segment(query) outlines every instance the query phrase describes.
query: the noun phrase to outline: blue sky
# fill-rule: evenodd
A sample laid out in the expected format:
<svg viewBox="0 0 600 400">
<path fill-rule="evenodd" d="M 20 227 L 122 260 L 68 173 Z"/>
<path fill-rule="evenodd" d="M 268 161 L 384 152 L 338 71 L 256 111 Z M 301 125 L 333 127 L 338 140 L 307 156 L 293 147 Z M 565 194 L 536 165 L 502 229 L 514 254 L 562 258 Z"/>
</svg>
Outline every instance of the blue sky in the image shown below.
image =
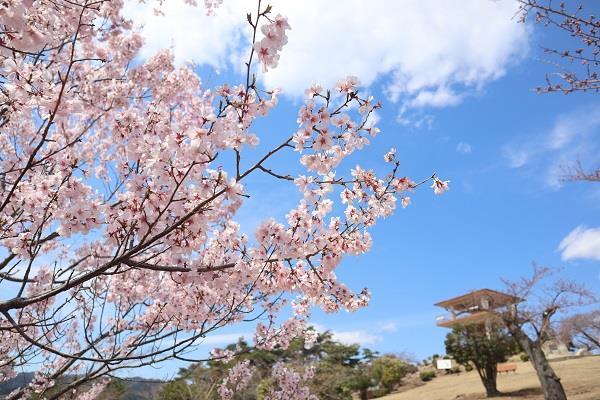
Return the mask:
<svg viewBox="0 0 600 400">
<path fill-rule="evenodd" d="M 382 132 L 371 146 L 344 164 L 340 171 L 357 163 L 380 170 L 384 166 L 382 155 L 391 147 L 395 147 L 404 172 L 416 180 L 435 172 L 452 183 L 449 193 L 436 197 L 428 188 L 415 192 L 412 205 L 380 223 L 372 232 L 375 244 L 367 255 L 345 259 L 337 274 L 354 289 L 369 288 L 373 295 L 370 306 L 353 314 L 326 315 L 315 311 L 312 321 L 323 329 L 332 329 L 341 340 L 354 341 L 383 352 L 407 352 L 420 360 L 434 353 L 443 353 L 443 339 L 447 331 L 435 326 L 435 317 L 444 311 L 433 306 L 435 302 L 483 287 L 502 289 L 500 277 L 514 278 L 529 274 L 532 262 L 564 268 L 563 273 L 600 292 L 600 184 L 561 182 L 562 169 L 580 160 L 589 168 L 600 166 L 600 100 L 597 94 L 539 95 L 533 89 L 556 69 L 541 51 L 539 45 L 569 45 L 569 39 L 531 25 L 517 24 L 514 18 L 515 2 L 507 0 L 492 2 L 466 1 L 456 10 L 449 1 L 397 2 L 275 2 L 275 11 L 289 16 L 292 27 L 289 44 L 283 50 L 279 69 L 261 79 L 266 86 L 281 86 L 286 94 L 269 119 L 258 123 L 255 130 L 263 141 L 256 154 L 295 130 L 301 89 L 322 76 L 325 85 L 352 73 L 368 85 L 365 90 L 384 103 L 377 123 Z M 172 46 L 179 61 L 194 60 L 206 84 L 241 80 L 239 66 L 247 41 L 243 16 L 251 1 L 226 1 L 212 18 L 174 4 L 160 20 L 137 8 L 130 11 L 137 21 L 143 21 L 148 44 L 141 55 L 147 56 L 160 47 Z M 264 217 L 282 218 L 298 199 L 296 189 L 261 175 L 250 181 L 249 187 L 262 195 L 249 200 L 239 215 L 243 229 L 249 231 Z M 225 344 L 253 330 L 239 325 L 208 341 L 206 347 Z M 285 158 L 269 166 L 287 173 L 301 170 Z"/>
</svg>

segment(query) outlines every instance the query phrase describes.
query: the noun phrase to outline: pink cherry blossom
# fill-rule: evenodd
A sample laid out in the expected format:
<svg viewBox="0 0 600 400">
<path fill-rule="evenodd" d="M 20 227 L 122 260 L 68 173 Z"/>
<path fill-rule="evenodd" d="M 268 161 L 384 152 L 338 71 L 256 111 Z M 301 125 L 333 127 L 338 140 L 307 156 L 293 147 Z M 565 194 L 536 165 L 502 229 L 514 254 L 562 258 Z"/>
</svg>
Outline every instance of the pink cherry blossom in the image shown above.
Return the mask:
<svg viewBox="0 0 600 400">
<path fill-rule="evenodd" d="M 306 369 L 297 371 L 282 363 L 278 363 L 273 366 L 273 376 L 276 382 L 277 387 L 268 394 L 264 399 L 273 400 L 315 400 L 319 399 L 315 395 L 311 394 L 307 382 L 314 377 L 314 371 L 313 367 L 307 367 Z"/>
<path fill-rule="evenodd" d="M 277 65 L 280 57 L 279 53 L 283 47 L 287 42 L 286 30 L 291 29 L 286 18 L 278 14 L 269 24 L 262 25 L 260 30 L 264 36 L 260 41 L 254 43 L 253 48 L 257 55 L 263 67 L 263 71 L 266 72 L 270 68 L 275 68 Z"/>
<path fill-rule="evenodd" d="M 255 124 L 258 118 L 268 118 L 277 110 L 279 90 L 262 87 L 252 77 L 258 61 L 265 71 L 276 66 L 291 27 L 283 15 L 271 16 L 270 6 L 250 14 L 251 35 L 261 37 L 249 46 L 245 80 L 211 87 L 189 66 L 177 66 L 172 53 L 163 49 L 144 60 L 139 56 L 144 40 L 123 15 L 123 0 L 105 2 L 11 0 L 1 6 L 4 30 L 0 45 L 1 90 L 0 134 L 0 245 L 3 253 L 0 276 L 0 382 L 11 378 L 24 367 L 37 373 L 31 385 L 15 391 L 8 398 L 44 397 L 64 373 L 82 377 L 59 388 L 73 397 L 90 398 L 100 390 L 106 375 L 186 356 L 210 334 L 255 318 L 254 346 L 266 349 L 285 348 L 295 336 L 306 335 L 308 344 L 314 336 L 305 331 L 313 307 L 327 312 L 354 311 L 369 304 L 370 291 L 346 286 L 335 274 L 348 256 L 365 254 L 372 247 L 371 227 L 396 210 L 398 198 L 422 185 L 400 175 L 399 162 L 389 153 L 388 171 L 380 176 L 364 165 L 348 169 L 344 160 L 367 146 L 379 130 L 371 116 L 381 106 L 370 97 L 361 96 L 357 77 L 343 78 L 332 91 L 313 84 L 298 112 L 296 131 L 263 133 Z M 250 195 L 268 204 L 270 198 L 247 182 L 259 174 L 279 185 L 296 185 L 299 200 L 282 219 L 265 219 L 249 234 L 241 229 L 238 212 Z M 311 372 L 274 367 L 278 387 L 270 398 L 311 399 L 305 385 Z M 229 399 L 249 379 L 249 364 L 232 368 L 219 393 Z M 258 145 L 264 133 L 280 142 L 260 155 L 247 150 Z M 232 361 L 236 352 L 215 350 L 210 358 Z M 435 194 L 447 191 L 447 182 L 434 178 Z M 214 13 L 221 0 L 205 0 L 205 11 Z M 294 313 L 286 321 L 280 318 L 290 303 Z M 277 164 L 290 165 L 290 171 L 272 169 Z M 286 157 L 286 163 L 271 163 L 276 157 Z M 403 207 L 409 197 L 401 197 Z"/>
<path fill-rule="evenodd" d="M 409 206 L 411 202 L 411 198 L 407 196 L 403 197 L 402 196 L 401 203 L 403 208 L 405 208 Z"/>
<path fill-rule="evenodd" d="M 218 389 L 219 394 L 223 400 L 230 400 L 236 392 L 242 391 L 249 383 L 254 373 L 254 368 L 250 364 L 249 360 L 245 360 L 235 365 L 229 369 L 228 374 L 221 383 Z"/>
<path fill-rule="evenodd" d="M 396 150 L 395 148 L 391 148 L 384 156 L 384 160 L 387 162 L 391 162 L 395 160 L 396 154 Z"/>
<path fill-rule="evenodd" d="M 433 182 L 431 186 L 434 190 L 434 194 L 438 195 L 442 194 L 449 189 L 448 185 L 450 181 L 443 181 L 436 177 L 435 177 Z"/>
</svg>

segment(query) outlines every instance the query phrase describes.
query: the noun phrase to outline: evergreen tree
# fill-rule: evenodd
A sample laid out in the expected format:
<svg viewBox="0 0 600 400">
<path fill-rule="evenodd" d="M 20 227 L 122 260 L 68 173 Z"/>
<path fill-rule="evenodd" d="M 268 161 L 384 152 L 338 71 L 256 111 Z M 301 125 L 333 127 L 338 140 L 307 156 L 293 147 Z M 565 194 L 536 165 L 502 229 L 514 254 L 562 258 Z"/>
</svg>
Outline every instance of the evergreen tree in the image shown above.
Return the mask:
<svg viewBox="0 0 600 400">
<path fill-rule="evenodd" d="M 491 397 L 499 394 L 496 383 L 497 371 L 497 364 L 505 361 L 512 355 L 518 353 L 518 346 L 515 340 L 507 333 L 506 329 L 496 326 L 492 326 L 487 329 L 482 325 L 469 325 L 456 327 L 446 337 L 445 341 L 446 353 L 451 356 L 460 364 L 465 365 L 472 364 L 477 371 L 486 390 L 487 397 Z"/>
</svg>

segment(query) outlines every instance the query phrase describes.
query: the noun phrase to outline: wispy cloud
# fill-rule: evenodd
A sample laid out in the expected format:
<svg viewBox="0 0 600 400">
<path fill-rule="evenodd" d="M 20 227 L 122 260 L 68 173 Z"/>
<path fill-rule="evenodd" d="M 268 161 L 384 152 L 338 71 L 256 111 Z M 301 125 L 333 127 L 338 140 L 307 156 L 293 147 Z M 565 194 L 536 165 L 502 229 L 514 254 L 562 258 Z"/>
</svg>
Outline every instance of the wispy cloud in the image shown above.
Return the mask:
<svg viewBox="0 0 600 400">
<path fill-rule="evenodd" d="M 405 103 L 405 109 L 413 108 L 432 107 L 443 107 L 456 105 L 462 101 L 462 96 L 457 93 L 453 90 L 447 87 L 442 86 L 436 88 L 433 90 L 428 90 L 424 89 L 419 92 L 411 99 Z M 392 93 L 392 98 L 395 99 L 401 94 L 397 94 Z"/>
<path fill-rule="evenodd" d="M 568 234 L 559 244 L 558 249 L 561 253 L 562 260 L 585 259 L 600 260 L 600 228 L 588 228 L 580 225 Z"/>
<path fill-rule="evenodd" d="M 331 329 L 319 323 L 311 322 L 311 324 L 316 331 L 321 332 L 329 331 L 332 335 L 333 339 L 346 344 L 359 344 L 362 346 L 375 344 L 383 341 L 383 336 L 377 333 L 380 332 L 369 332 L 363 329 L 351 330 L 353 329 L 347 330 Z"/>
<path fill-rule="evenodd" d="M 417 326 L 430 325 L 434 319 L 431 313 L 421 313 L 417 314 L 410 314 L 402 316 L 396 320 L 387 320 L 364 322 L 360 324 L 361 328 L 358 329 L 329 329 L 323 325 L 318 323 L 311 323 L 318 332 L 330 331 L 334 339 L 347 344 L 359 344 L 362 346 L 379 344 L 385 341 L 387 336 L 397 333 L 399 330 L 413 328 Z M 367 325 L 371 328 L 367 329 L 361 329 Z"/>
<path fill-rule="evenodd" d="M 519 168 L 525 165 L 529 162 L 531 156 L 530 151 L 528 151 L 521 149 L 516 146 L 510 145 L 504 146 L 503 153 L 504 157 L 507 159 L 509 167 L 512 168 Z"/>
<path fill-rule="evenodd" d="M 384 339 L 382 336 L 368 332 L 364 330 L 346 331 L 338 331 L 332 330 L 333 339 L 346 344 L 359 344 L 362 346 L 375 344 L 380 342 Z"/>
<path fill-rule="evenodd" d="M 544 171 L 541 175 L 549 187 L 558 188 L 562 186 L 561 178 L 567 168 L 580 161 L 585 165 L 590 164 L 594 165 L 600 162 L 600 143 L 597 139 L 600 135 L 600 104 L 582 107 L 573 111 L 559 115 L 555 120 L 551 128 L 544 133 L 531 136 L 526 140 L 509 143 L 503 149 L 503 154 L 510 168 L 523 168 L 529 166 Z"/>
<path fill-rule="evenodd" d="M 383 322 L 379 324 L 378 329 L 379 332 L 396 332 L 398 329 L 398 323 L 394 321 L 386 321 L 388 322 Z"/>
<path fill-rule="evenodd" d="M 211 346 L 222 345 L 226 345 L 230 344 L 235 343 L 240 339 L 238 338 L 243 338 L 247 340 L 252 337 L 252 334 L 247 333 L 233 333 L 221 334 L 209 335 L 202 341 L 201 345 Z"/>
<path fill-rule="evenodd" d="M 345 75 L 357 75 L 367 87 L 380 79 L 389 98 L 402 104 L 402 108 L 444 107 L 457 104 L 462 100 L 465 90 L 478 89 L 488 82 L 503 76 L 510 63 L 523 55 L 527 46 L 527 27 L 512 20 L 516 5 L 511 1 L 496 1 L 464 0 L 459 7 L 445 0 L 415 1 L 381 0 L 375 4 L 361 0 L 308 0 L 300 2 L 273 0 L 274 10 L 287 16 L 292 27 L 278 67 L 263 76 L 269 87 L 282 87 L 289 96 L 300 96 L 315 79 L 328 86 Z M 190 60 L 218 68 L 241 64 L 241 56 L 247 47 L 248 29 L 245 15 L 255 4 L 242 0 L 227 0 L 217 11 L 215 16 L 206 17 L 201 8 L 192 8 L 181 2 L 166 2 L 162 7 L 165 16 L 155 16 L 151 7 L 139 7 L 134 1 L 129 4 L 129 15 L 145 25 L 142 32 L 146 39 L 143 55 L 147 56 L 159 48 L 172 47 L 178 61 Z"/>
<path fill-rule="evenodd" d="M 460 153 L 467 154 L 471 154 L 472 152 L 472 147 L 470 144 L 463 142 L 459 142 L 456 147 L 456 151 Z"/>
</svg>

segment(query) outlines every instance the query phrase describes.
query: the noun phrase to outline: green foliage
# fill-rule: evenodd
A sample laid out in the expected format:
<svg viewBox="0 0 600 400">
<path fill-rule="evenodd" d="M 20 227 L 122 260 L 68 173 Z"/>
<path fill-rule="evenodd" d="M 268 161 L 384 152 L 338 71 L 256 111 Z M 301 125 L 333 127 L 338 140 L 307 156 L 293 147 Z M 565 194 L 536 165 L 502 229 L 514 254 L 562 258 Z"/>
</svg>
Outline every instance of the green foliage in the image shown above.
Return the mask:
<svg viewBox="0 0 600 400">
<path fill-rule="evenodd" d="M 349 383 L 349 388 L 356 391 L 363 392 L 367 390 L 373 386 L 377 383 L 373 376 L 373 372 L 371 366 L 367 365 L 364 365 L 354 370 Z"/>
<path fill-rule="evenodd" d="M 528 355 L 528 354 L 523 352 L 522 354 L 521 352 L 519 356 L 521 361 L 526 362 L 530 360 L 529 356 Z"/>
<path fill-rule="evenodd" d="M 382 397 L 388 394 L 389 394 L 389 390 L 387 388 L 383 387 L 382 388 L 378 388 L 372 389 L 368 391 L 368 399 Z"/>
<path fill-rule="evenodd" d="M 374 378 L 383 386 L 391 391 L 395 385 L 400 383 L 401 379 L 408 373 L 408 364 L 396 357 L 392 356 L 384 356 L 374 360 L 372 366 Z"/>
<path fill-rule="evenodd" d="M 421 381 L 425 382 L 430 381 L 434 378 L 436 377 L 436 375 L 435 371 L 423 371 L 419 374 Z"/>
<path fill-rule="evenodd" d="M 225 363 L 212 361 L 193 365 L 180 371 L 177 379 L 164 385 L 156 397 L 159 400 L 218 400 L 217 389 L 230 367 L 241 361 L 248 359 L 256 371 L 247 389 L 242 393 L 236 393 L 235 400 L 264 400 L 272 390 L 275 384 L 271 377 L 272 366 L 278 362 L 285 362 L 288 366 L 303 368 L 312 364 L 315 368 L 315 376 L 309 383 L 311 391 L 317 398 L 333 400 L 351 400 L 355 392 L 363 399 L 375 397 L 373 389 L 379 389 L 380 395 L 386 394 L 414 367 L 408 363 L 393 355 L 379 356 L 377 352 L 366 349 L 361 350 L 359 345 L 348 345 L 334 341 L 330 332 L 318 334 L 316 343 L 311 348 L 306 348 L 303 338 L 298 338 L 292 341 L 287 349 L 276 349 L 271 351 L 252 349 L 242 340 L 225 348 L 236 352 L 243 351 L 233 362 Z"/>
<path fill-rule="evenodd" d="M 512 355 L 516 354 L 519 350 L 518 345 L 514 339 L 507 333 L 506 329 L 499 327 L 486 327 L 482 325 L 469 325 L 456 327 L 446 337 L 445 344 L 447 354 L 452 356 L 459 364 L 466 365 L 472 363 L 477 370 L 479 375 L 486 390 L 488 397 L 495 395 L 499 392 L 496 386 L 497 364 L 505 361 Z"/>
<path fill-rule="evenodd" d="M 264 400 L 268 395 L 274 388 L 275 386 L 275 382 L 270 378 L 265 378 L 258 383 L 256 391 L 256 400 Z"/>
<path fill-rule="evenodd" d="M 118 399 L 127 392 L 128 388 L 127 384 L 121 379 L 113 378 L 108 384 L 102 392 L 97 396 L 96 400 L 107 400 Z"/>
<path fill-rule="evenodd" d="M 169 382 L 163 385 L 158 393 L 156 397 L 157 400 L 192 400 L 192 392 L 189 387 L 185 382 L 181 380 L 176 380 L 178 381 Z"/>
<path fill-rule="evenodd" d="M 310 382 L 311 392 L 319 398 L 328 399 L 348 400 L 352 399 L 352 393 L 354 389 L 353 384 L 353 370 L 351 367 L 336 363 L 328 362 L 319 362 L 315 376 Z"/>
<path fill-rule="evenodd" d="M 472 371 L 474 368 L 472 364 L 471 363 L 467 363 L 465 366 L 465 371 L 468 372 Z"/>
<path fill-rule="evenodd" d="M 495 366 L 499 363 L 504 362 L 512 355 L 516 354 L 518 347 L 516 342 L 503 328 L 494 328 L 486 332 L 484 327 L 480 325 L 469 325 L 471 326 L 458 327 L 454 328 L 452 332 L 448 333 L 445 340 L 446 352 L 457 362 L 462 365 L 466 365 L 472 363 L 478 369 L 490 366 Z"/>
</svg>

